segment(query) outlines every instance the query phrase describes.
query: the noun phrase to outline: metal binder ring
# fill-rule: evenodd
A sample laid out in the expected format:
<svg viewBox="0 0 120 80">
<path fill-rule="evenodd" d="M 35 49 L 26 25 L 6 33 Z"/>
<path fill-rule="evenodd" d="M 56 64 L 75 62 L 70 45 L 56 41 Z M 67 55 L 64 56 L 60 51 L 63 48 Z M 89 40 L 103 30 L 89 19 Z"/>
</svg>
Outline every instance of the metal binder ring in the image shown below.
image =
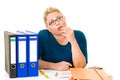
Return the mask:
<svg viewBox="0 0 120 80">
<path fill-rule="evenodd" d="M 24 68 L 26 66 L 24 64 L 20 64 L 20 68 Z"/>
<path fill-rule="evenodd" d="M 11 65 L 11 69 L 15 69 L 16 67 L 16 65 Z"/>
<path fill-rule="evenodd" d="M 31 67 L 35 67 L 36 66 L 34 62 L 33 64 L 32 62 Z"/>
</svg>

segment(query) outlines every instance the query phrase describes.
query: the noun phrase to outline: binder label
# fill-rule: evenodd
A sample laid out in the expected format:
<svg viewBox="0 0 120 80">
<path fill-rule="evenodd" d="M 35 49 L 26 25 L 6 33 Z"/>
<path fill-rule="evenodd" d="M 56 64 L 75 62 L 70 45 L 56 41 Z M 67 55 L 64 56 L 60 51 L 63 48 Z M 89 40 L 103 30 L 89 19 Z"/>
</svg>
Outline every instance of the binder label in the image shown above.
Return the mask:
<svg viewBox="0 0 120 80">
<path fill-rule="evenodd" d="M 30 42 L 30 62 L 36 62 L 37 60 L 37 39 L 35 38 L 36 39 L 30 38 L 31 39 Z"/>
<path fill-rule="evenodd" d="M 11 51 L 11 64 L 15 64 L 16 62 L 16 38 L 15 37 L 11 37 L 10 39 Z"/>
<path fill-rule="evenodd" d="M 27 62 L 26 61 L 26 37 L 19 37 L 19 55 L 18 53 L 19 57 L 19 63 Z"/>
</svg>

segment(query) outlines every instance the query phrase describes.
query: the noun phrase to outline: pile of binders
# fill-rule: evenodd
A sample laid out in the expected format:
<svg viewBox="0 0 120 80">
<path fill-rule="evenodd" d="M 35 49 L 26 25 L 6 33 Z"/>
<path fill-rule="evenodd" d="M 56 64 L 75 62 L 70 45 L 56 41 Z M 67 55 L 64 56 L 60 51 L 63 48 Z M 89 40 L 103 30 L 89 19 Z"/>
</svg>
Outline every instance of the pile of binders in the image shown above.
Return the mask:
<svg viewBox="0 0 120 80">
<path fill-rule="evenodd" d="M 28 31 L 27 30 L 24 34 L 24 32 L 20 32 L 17 34 L 11 32 L 5 31 L 4 31 L 5 47 L 5 69 L 7 73 L 8 73 L 10 78 L 25 77 L 38 76 L 38 55 L 37 51 L 38 53 L 37 49 L 38 51 L 37 38 L 38 38 L 37 33 L 32 32 Z"/>
</svg>

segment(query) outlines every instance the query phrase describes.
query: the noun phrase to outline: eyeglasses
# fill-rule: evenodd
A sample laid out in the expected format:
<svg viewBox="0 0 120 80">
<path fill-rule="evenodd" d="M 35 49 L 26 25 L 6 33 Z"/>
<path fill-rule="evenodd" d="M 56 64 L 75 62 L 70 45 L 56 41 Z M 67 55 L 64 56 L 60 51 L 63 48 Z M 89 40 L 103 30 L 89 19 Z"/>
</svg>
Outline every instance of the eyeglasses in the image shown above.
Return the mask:
<svg viewBox="0 0 120 80">
<path fill-rule="evenodd" d="M 57 16 L 55 20 L 52 19 L 49 23 L 48 25 L 52 26 L 56 24 L 56 22 L 59 22 L 63 20 L 63 16 L 58 16 L 58 18 Z"/>
</svg>

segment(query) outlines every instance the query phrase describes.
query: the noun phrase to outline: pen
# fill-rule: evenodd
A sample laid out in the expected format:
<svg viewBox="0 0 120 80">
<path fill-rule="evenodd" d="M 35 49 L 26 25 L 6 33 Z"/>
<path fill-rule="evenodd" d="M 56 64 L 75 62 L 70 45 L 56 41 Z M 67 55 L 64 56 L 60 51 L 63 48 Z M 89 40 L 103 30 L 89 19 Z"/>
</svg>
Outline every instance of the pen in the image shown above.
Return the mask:
<svg viewBox="0 0 120 80">
<path fill-rule="evenodd" d="M 44 71 L 40 69 L 41 70 L 39 70 L 42 75 L 46 78 L 50 78 L 49 77 L 47 74 L 46 75 Z"/>
</svg>

